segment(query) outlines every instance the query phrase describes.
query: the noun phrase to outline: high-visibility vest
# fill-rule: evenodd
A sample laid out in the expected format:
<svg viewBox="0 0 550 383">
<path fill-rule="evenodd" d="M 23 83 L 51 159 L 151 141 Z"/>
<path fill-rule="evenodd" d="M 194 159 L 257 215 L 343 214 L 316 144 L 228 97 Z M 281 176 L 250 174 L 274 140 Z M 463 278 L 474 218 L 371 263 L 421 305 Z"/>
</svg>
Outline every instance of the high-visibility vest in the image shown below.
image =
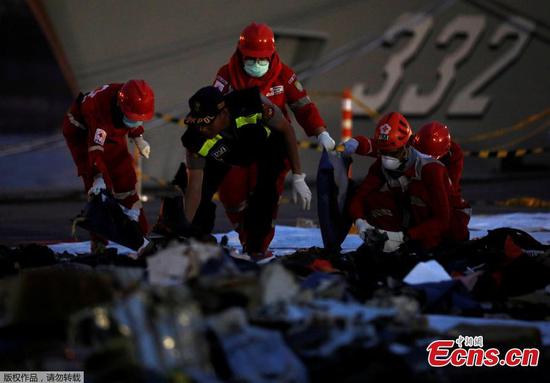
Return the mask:
<svg viewBox="0 0 550 383">
<path fill-rule="evenodd" d="M 216 137 L 208 139 L 200 134 L 196 129 L 189 127 L 181 138 L 183 144 L 187 149 L 201 157 L 208 158 L 234 165 L 243 165 L 248 164 L 258 159 L 272 134 L 271 130 L 263 123 L 263 111 L 258 88 L 253 88 L 233 92 L 225 97 L 225 102 L 231 117 L 230 126 L 219 133 Z"/>
</svg>

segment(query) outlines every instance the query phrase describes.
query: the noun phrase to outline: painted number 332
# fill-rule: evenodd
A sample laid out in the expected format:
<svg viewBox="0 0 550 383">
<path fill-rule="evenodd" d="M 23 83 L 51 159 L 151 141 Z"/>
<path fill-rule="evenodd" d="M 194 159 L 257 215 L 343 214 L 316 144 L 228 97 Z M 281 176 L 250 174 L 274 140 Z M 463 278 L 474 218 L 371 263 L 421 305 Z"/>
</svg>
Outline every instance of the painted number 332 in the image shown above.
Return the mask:
<svg viewBox="0 0 550 383">
<path fill-rule="evenodd" d="M 443 100 L 446 93 L 451 87 L 455 79 L 457 67 L 466 60 L 481 36 L 486 24 L 485 17 L 481 15 L 458 15 L 441 31 L 436 41 L 438 47 L 446 49 L 454 38 L 463 37 L 460 46 L 445 56 L 437 68 L 438 80 L 432 90 L 423 89 L 417 84 L 411 84 L 405 90 L 399 104 L 399 110 L 406 115 L 417 116 L 426 116 L 433 112 Z M 448 116 L 482 116 L 490 102 L 490 97 L 477 94 L 518 58 L 525 47 L 535 26 L 532 22 L 519 17 L 512 17 L 497 27 L 489 42 L 490 48 L 497 48 L 507 38 L 515 38 L 513 45 L 470 82 L 459 90 L 449 104 Z M 402 80 L 405 66 L 417 55 L 433 26 L 433 18 L 424 14 L 403 14 L 386 32 L 383 37 L 385 45 L 392 47 L 400 36 L 410 36 L 408 43 L 398 52 L 392 54 L 384 67 L 385 81 L 377 92 L 368 92 L 364 84 L 355 84 L 352 90 L 353 95 L 363 103 L 377 110 L 384 108 Z M 365 113 L 361 110 L 356 110 L 358 114 Z"/>
</svg>

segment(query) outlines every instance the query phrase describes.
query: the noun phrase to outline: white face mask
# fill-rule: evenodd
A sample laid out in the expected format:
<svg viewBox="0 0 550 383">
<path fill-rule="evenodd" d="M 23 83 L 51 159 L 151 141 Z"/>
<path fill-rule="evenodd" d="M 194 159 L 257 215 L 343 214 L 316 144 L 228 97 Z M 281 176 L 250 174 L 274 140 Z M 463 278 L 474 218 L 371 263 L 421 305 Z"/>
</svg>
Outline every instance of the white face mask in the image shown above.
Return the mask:
<svg viewBox="0 0 550 383">
<path fill-rule="evenodd" d="M 134 121 L 129 119 L 125 116 L 123 116 L 123 123 L 129 128 L 135 128 L 141 126 L 143 123 L 143 121 Z"/>
<path fill-rule="evenodd" d="M 397 170 L 400 166 L 402 162 L 399 159 L 389 156 L 382 155 L 381 158 L 382 165 L 385 169 L 390 170 Z"/>
<path fill-rule="evenodd" d="M 252 77 L 259 78 L 266 74 L 269 69 L 269 60 L 265 59 L 255 60 L 250 59 L 244 61 L 244 71 Z"/>
</svg>

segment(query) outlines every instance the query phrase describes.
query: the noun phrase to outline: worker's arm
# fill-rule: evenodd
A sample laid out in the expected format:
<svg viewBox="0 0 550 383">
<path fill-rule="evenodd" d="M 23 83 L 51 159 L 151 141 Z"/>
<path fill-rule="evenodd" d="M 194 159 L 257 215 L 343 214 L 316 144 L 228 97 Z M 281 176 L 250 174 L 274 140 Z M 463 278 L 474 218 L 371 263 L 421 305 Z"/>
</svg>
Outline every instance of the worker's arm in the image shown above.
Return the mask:
<svg viewBox="0 0 550 383">
<path fill-rule="evenodd" d="M 293 201 L 300 204 L 303 210 L 309 210 L 311 202 L 312 194 L 305 180 L 306 176 L 302 171 L 299 157 L 296 137 L 293 129 L 288 121 L 284 117 L 280 109 L 269 101 L 266 97 L 262 96 L 263 118 L 264 123 L 272 130 L 280 132 L 284 137 L 291 169 L 293 174 L 292 178 L 293 192 Z"/>
<path fill-rule="evenodd" d="M 262 96 L 263 116 L 264 123 L 271 129 L 279 132 L 283 135 L 292 172 L 295 174 L 301 174 L 302 172 L 298 150 L 297 141 L 294 130 L 288 121 L 284 117 L 280 109 L 264 96 Z"/>
<path fill-rule="evenodd" d="M 188 222 L 192 222 L 196 212 L 200 204 L 201 200 L 202 189 L 203 175 L 204 171 L 201 169 L 190 169 L 189 172 L 189 181 L 187 189 L 185 195 L 185 215 Z"/>
<path fill-rule="evenodd" d="M 202 188 L 204 172 L 205 159 L 194 153 L 187 151 L 187 165 L 189 169 L 188 174 L 188 183 L 185 192 L 184 202 L 185 204 L 185 218 L 191 223 L 201 202 Z"/>
</svg>

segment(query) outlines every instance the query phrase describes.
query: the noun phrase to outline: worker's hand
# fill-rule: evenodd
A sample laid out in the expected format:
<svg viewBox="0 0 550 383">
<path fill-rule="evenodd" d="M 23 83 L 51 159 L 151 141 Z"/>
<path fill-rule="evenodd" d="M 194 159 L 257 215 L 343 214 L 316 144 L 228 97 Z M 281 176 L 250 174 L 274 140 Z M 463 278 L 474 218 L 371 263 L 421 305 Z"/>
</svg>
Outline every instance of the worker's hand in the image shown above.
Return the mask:
<svg viewBox="0 0 550 383">
<path fill-rule="evenodd" d="M 312 194 L 308 186 L 305 181 L 306 174 L 302 173 L 300 174 L 293 174 L 292 180 L 293 184 L 292 194 L 293 202 L 295 203 L 299 202 L 303 210 L 309 210 L 312 198 Z"/>
<path fill-rule="evenodd" d="M 393 231 L 379 230 L 379 232 L 385 234 L 388 239 L 384 243 L 383 252 L 392 252 L 398 250 L 401 245 L 405 240 L 404 233 L 400 231 Z"/>
<path fill-rule="evenodd" d="M 149 143 L 145 140 L 144 140 L 142 136 L 134 137 L 134 141 L 141 155 L 147 159 L 149 158 L 150 152 L 150 147 Z"/>
<path fill-rule="evenodd" d="M 359 218 L 355 220 L 355 224 L 358 234 L 363 241 L 365 241 L 367 237 L 367 230 L 375 228 L 371 225 L 365 220 L 361 218 Z"/>
<path fill-rule="evenodd" d="M 91 187 L 88 191 L 88 195 L 90 196 L 94 195 L 98 195 L 100 194 L 102 190 L 106 190 L 107 188 L 103 178 L 101 175 L 100 175 L 95 178 L 92 186 Z"/>
<path fill-rule="evenodd" d="M 324 147 L 327 151 L 331 151 L 334 150 L 335 146 L 335 142 L 334 140 L 327 131 L 324 131 L 317 136 L 318 142 L 320 145 Z"/>
<path fill-rule="evenodd" d="M 344 146 L 343 155 L 346 156 L 350 156 L 355 153 L 359 145 L 359 143 L 356 139 L 352 138 L 349 139 L 342 144 Z"/>
</svg>

